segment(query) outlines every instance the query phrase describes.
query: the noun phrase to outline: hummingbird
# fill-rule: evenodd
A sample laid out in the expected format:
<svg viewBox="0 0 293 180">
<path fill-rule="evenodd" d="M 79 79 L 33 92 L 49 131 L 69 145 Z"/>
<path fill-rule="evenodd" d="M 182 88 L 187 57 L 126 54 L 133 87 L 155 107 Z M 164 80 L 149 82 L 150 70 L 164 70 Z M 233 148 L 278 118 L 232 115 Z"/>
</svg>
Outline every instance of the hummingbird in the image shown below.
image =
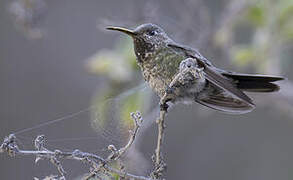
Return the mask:
<svg viewBox="0 0 293 180">
<path fill-rule="evenodd" d="M 154 24 L 148 23 L 140 25 L 133 30 L 121 27 L 110 26 L 105 29 L 119 31 L 128 35 L 133 39 L 134 47 L 137 63 L 141 70 L 145 80 L 161 99 L 167 95 L 169 100 L 173 103 L 182 102 L 196 102 L 207 107 L 226 113 L 233 114 L 242 114 L 252 111 L 255 107 L 254 101 L 243 92 L 275 92 L 281 88 L 273 82 L 285 79 L 283 77 L 266 75 L 252 74 L 245 74 L 224 70 L 216 67 L 206 58 L 193 48 L 177 43 L 169 37 L 162 28 Z"/>
</svg>

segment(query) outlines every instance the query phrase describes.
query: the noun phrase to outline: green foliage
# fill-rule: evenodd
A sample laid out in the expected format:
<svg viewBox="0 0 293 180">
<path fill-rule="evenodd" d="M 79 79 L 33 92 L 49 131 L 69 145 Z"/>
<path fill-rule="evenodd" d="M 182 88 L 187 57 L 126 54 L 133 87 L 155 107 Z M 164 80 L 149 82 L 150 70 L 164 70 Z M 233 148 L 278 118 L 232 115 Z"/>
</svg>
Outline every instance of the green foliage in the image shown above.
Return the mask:
<svg viewBox="0 0 293 180">
<path fill-rule="evenodd" d="M 244 47 L 242 48 L 235 49 L 233 52 L 234 54 L 234 59 L 237 63 L 237 65 L 243 66 L 252 62 L 253 62 L 256 57 L 255 58 L 255 53 L 253 49 L 252 48 Z"/>
<path fill-rule="evenodd" d="M 120 180 L 120 178 L 118 174 L 114 174 L 113 176 L 115 180 Z"/>
<path fill-rule="evenodd" d="M 277 1 L 271 0 L 260 0 L 254 3 L 248 3 L 244 9 L 229 23 L 229 25 L 219 30 L 216 37 L 216 42 L 222 46 L 227 43 L 231 47 L 223 46 L 226 48 L 230 48 L 231 61 L 238 66 L 246 67 L 253 64 L 257 67 L 256 71 L 265 71 L 269 67 L 276 67 L 274 61 L 278 61 L 287 60 L 288 58 L 281 56 L 283 47 L 287 44 L 293 43 L 293 0 L 287 0 Z M 233 40 L 236 39 L 235 29 L 242 26 L 246 27 L 249 26 L 253 31 L 246 38 L 253 39 L 245 44 L 239 44 Z M 285 59 L 280 59 L 281 57 Z"/>
<path fill-rule="evenodd" d="M 265 9 L 260 6 L 253 6 L 249 8 L 247 13 L 247 17 L 246 18 L 252 23 L 256 26 L 261 26 L 265 24 L 266 20 Z"/>
<path fill-rule="evenodd" d="M 94 127 L 100 126 L 105 127 L 106 125 L 106 121 L 110 111 L 111 105 L 110 103 L 107 103 L 108 99 L 109 99 L 117 94 L 116 93 L 112 91 L 109 91 L 108 88 L 105 88 L 101 90 L 94 96 L 93 101 L 93 103 L 95 107 L 92 112 L 92 122 Z"/>
<path fill-rule="evenodd" d="M 280 30 L 281 35 L 285 38 L 286 41 L 292 41 L 293 39 L 293 18 L 292 20 L 293 14 L 293 4 L 291 0 L 291 4 L 289 4 L 282 9 L 279 16 L 277 20 L 279 26 L 278 26 Z"/>
<path fill-rule="evenodd" d="M 123 102 L 120 111 L 120 116 L 124 127 L 126 127 L 130 125 L 132 127 L 128 127 L 132 129 L 134 124 L 133 125 L 133 121 L 130 117 L 129 115 L 132 111 L 133 112 L 137 111 L 137 109 L 143 109 L 144 105 L 144 97 L 142 92 L 138 92 L 134 94 L 129 96 L 124 99 L 124 104 Z"/>
<path fill-rule="evenodd" d="M 128 39 L 122 39 L 117 42 L 116 48 L 113 49 L 115 50 L 101 50 L 99 51 L 91 57 L 89 58 L 87 66 L 89 72 L 102 76 L 106 77 L 112 82 L 119 83 L 128 82 L 132 80 L 132 76 L 134 72 L 138 70 L 137 66 L 136 65 L 135 56 L 132 49 L 132 44 L 130 40 Z"/>
<path fill-rule="evenodd" d="M 98 127 L 106 128 L 108 120 L 118 119 L 116 123 L 121 124 L 121 128 L 125 130 L 133 127 L 133 121 L 130 117 L 129 114 L 138 110 L 142 112 L 147 111 L 150 107 L 150 103 L 151 95 L 150 91 L 137 91 L 126 93 L 128 95 L 120 95 L 137 85 L 143 83 L 136 77 L 141 73 L 136 63 L 136 58 L 134 54 L 132 42 L 130 38 L 117 40 L 114 50 L 100 50 L 88 60 L 87 68 L 90 72 L 107 79 L 107 86 L 97 92 L 93 99 L 93 103 L 96 108 L 93 110 L 92 114 L 93 126 L 97 128 Z"/>
</svg>

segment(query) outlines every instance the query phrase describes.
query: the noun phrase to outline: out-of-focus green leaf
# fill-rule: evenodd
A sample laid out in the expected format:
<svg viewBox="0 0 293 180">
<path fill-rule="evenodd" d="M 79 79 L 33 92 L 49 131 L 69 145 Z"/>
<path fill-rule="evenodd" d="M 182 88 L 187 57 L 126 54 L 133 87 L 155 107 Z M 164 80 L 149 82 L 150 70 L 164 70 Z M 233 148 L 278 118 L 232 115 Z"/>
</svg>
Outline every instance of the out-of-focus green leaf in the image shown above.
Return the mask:
<svg viewBox="0 0 293 180">
<path fill-rule="evenodd" d="M 278 26 L 278 30 L 279 30 L 281 35 L 282 35 L 284 40 L 286 41 L 291 40 L 293 39 L 293 6 L 293 2 L 291 2 L 291 4 L 287 6 L 282 9 L 278 18 L 277 21 L 276 25 Z"/>
<path fill-rule="evenodd" d="M 287 37 L 289 41 L 290 40 L 293 40 L 293 24 L 292 26 L 284 31 L 285 38 L 286 37 Z"/>
<path fill-rule="evenodd" d="M 120 40 L 119 40 L 115 48 L 119 54 L 121 54 L 125 59 L 128 64 L 130 64 L 133 69 L 138 71 L 139 69 L 139 68 L 136 62 L 136 57 L 134 53 L 133 42 L 131 38 L 125 38 Z"/>
<path fill-rule="evenodd" d="M 293 39 L 293 5 L 293 1 L 285 1 L 281 4 L 280 8 L 280 12 L 279 15 L 277 19 L 276 25 L 278 28 L 278 30 L 283 37 L 284 40 L 286 41 L 290 40 L 289 41 Z"/>
<path fill-rule="evenodd" d="M 122 39 L 118 41 L 117 42 L 116 47 L 112 50 L 100 50 L 91 57 L 88 60 L 87 67 L 89 71 L 90 72 L 98 75 L 102 75 L 106 77 L 111 81 L 122 83 L 120 82 L 128 82 L 132 80 L 133 73 L 139 71 L 138 67 L 136 63 L 136 59 L 133 50 L 132 42 L 128 39 Z"/>
<path fill-rule="evenodd" d="M 115 180 L 119 180 L 120 178 L 118 174 L 113 174 L 113 176 Z"/>
<path fill-rule="evenodd" d="M 93 99 L 93 104 L 95 108 L 92 111 L 92 125 L 93 125 L 95 129 L 99 129 L 96 127 L 105 127 L 107 119 L 109 115 L 110 109 L 108 108 L 111 108 L 110 103 L 108 103 L 110 97 L 116 96 L 116 92 L 110 89 L 106 88 L 105 88 L 95 95 Z"/>
<path fill-rule="evenodd" d="M 227 28 L 222 28 L 222 29 L 216 32 L 214 40 L 216 45 L 219 46 L 223 45 L 224 44 L 228 43 L 228 41 L 230 37 L 230 30 L 229 32 Z"/>
<path fill-rule="evenodd" d="M 146 103 L 150 97 L 149 97 L 145 94 L 141 92 L 134 93 L 136 94 L 131 95 L 123 100 L 123 103 L 120 109 L 120 113 L 121 121 L 123 126 L 129 129 L 133 128 L 133 121 L 129 115 L 132 112 L 134 112 L 138 110 L 138 109 L 142 111 L 143 111 L 145 105 L 145 101 Z M 148 99 L 145 98 L 147 97 Z"/>
<path fill-rule="evenodd" d="M 130 117 L 130 113 L 138 110 L 144 113 L 144 110 L 148 109 L 150 100 L 152 95 L 144 91 L 133 92 L 124 96 L 120 96 L 123 91 L 127 91 L 128 87 L 133 87 L 133 85 L 138 84 L 137 75 L 140 71 L 137 64 L 133 49 L 133 44 L 131 38 L 123 38 L 116 41 L 114 50 L 100 50 L 88 60 L 87 66 L 90 72 L 97 74 L 97 75 L 107 77 L 107 87 L 99 91 L 94 98 L 93 103 L 96 108 L 92 112 L 93 126 L 97 128 L 107 128 L 108 123 L 113 124 L 109 121 L 116 121 L 115 124 L 122 126 L 117 129 L 120 130 L 125 130 L 133 127 L 133 121 Z M 110 96 L 113 99 L 109 99 Z"/>
<path fill-rule="evenodd" d="M 112 51 L 106 50 L 101 50 L 90 58 L 88 62 L 87 66 L 90 72 L 100 75 L 103 75 L 107 77 L 111 80 L 117 82 L 131 81 L 132 70 L 131 72 L 131 66 L 124 58 L 124 57 L 117 53 Z"/>
<path fill-rule="evenodd" d="M 125 99 L 125 100 L 121 108 L 120 112 L 121 116 L 121 120 L 123 124 L 123 126 L 129 127 L 129 129 L 133 127 L 133 122 L 129 116 L 129 115 L 131 112 L 135 112 L 138 109 L 142 109 L 143 103 L 143 97 L 142 97 L 138 93 L 134 94 Z"/>
<path fill-rule="evenodd" d="M 247 12 L 247 17 L 250 22 L 257 26 L 261 26 L 265 24 L 266 18 L 265 11 L 263 7 L 261 6 L 253 6 L 249 8 Z"/>
<path fill-rule="evenodd" d="M 256 57 L 255 58 L 255 53 L 253 49 L 251 48 L 247 48 L 247 47 L 245 48 L 241 48 L 233 50 L 233 60 L 234 60 L 236 65 L 240 66 L 244 66 L 252 62 L 253 62 L 253 61 Z"/>
<path fill-rule="evenodd" d="M 292 4 L 288 6 L 281 10 L 279 17 L 277 20 L 279 25 L 280 26 L 282 27 L 283 26 L 289 22 L 291 21 L 292 23 L 293 11 L 293 2 Z"/>
<path fill-rule="evenodd" d="M 111 86 L 105 89 L 98 92 L 94 99 L 93 103 L 95 107 L 92 113 L 93 125 L 98 125 L 105 128 L 107 118 L 115 118 L 113 116 L 117 116 L 120 120 L 120 124 L 126 128 L 131 128 L 133 124 L 133 120 L 129 116 L 130 113 L 139 110 L 143 113 L 143 112 L 148 110 L 150 105 L 150 101 L 152 96 L 151 90 L 137 91 L 128 95 L 124 97 L 119 97 L 118 101 L 117 98 L 119 93 L 116 88 L 114 91 Z M 115 114 L 111 113 L 116 110 Z"/>
</svg>

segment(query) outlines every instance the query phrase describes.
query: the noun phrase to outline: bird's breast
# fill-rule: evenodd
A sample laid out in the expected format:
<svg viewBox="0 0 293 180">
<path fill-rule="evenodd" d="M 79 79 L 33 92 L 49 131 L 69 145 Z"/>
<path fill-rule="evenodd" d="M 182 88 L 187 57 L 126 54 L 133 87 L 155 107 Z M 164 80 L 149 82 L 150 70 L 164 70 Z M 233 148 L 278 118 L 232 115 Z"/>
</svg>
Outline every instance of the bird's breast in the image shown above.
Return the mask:
<svg viewBox="0 0 293 180">
<path fill-rule="evenodd" d="M 184 57 L 179 55 L 168 49 L 160 49 L 155 52 L 149 53 L 145 53 L 144 58 L 139 61 L 138 60 L 140 68 L 141 67 L 144 79 L 148 82 L 149 86 L 161 97 L 164 95 L 166 87 L 170 84 L 174 76 L 178 73 L 179 69 L 179 65 L 182 60 L 186 58 Z"/>
</svg>

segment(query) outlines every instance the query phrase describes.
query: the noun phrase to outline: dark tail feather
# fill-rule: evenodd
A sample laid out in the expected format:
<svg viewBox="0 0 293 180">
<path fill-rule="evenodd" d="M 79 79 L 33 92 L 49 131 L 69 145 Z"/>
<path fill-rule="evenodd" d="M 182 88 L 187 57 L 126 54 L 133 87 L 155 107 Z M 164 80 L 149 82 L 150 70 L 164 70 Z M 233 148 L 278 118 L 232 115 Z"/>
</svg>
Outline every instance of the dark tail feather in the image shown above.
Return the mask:
<svg viewBox="0 0 293 180">
<path fill-rule="evenodd" d="M 259 75 L 239 74 L 234 73 L 236 74 L 230 73 L 232 74 L 227 73 L 223 73 L 224 76 L 231 78 L 236 81 L 236 86 L 240 89 L 244 91 L 253 92 L 274 92 L 279 90 L 280 88 L 277 84 L 271 83 L 273 82 L 281 80 L 285 80 L 284 79 L 283 77 L 275 76 Z"/>
<path fill-rule="evenodd" d="M 253 92 L 272 92 L 277 91 L 281 88 L 276 84 L 268 82 L 249 81 L 241 81 L 236 84 L 238 88 L 244 91 Z"/>
</svg>

